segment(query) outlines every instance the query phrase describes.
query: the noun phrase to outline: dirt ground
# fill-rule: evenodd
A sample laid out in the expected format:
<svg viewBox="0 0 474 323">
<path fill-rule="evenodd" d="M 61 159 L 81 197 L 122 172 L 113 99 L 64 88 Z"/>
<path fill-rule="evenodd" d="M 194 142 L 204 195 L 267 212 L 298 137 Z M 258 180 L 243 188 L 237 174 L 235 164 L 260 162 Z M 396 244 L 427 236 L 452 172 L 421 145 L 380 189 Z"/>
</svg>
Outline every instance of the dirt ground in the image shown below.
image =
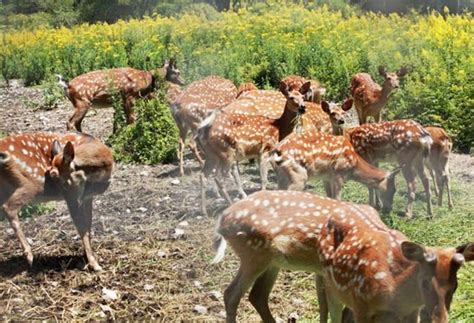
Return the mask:
<svg viewBox="0 0 474 323">
<path fill-rule="evenodd" d="M 214 254 L 211 246 L 215 217 L 225 205 L 223 200 L 212 200 L 210 218 L 202 217 L 199 206 L 199 180 L 197 163 L 187 158 L 187 176 L 179 178 L 177 164 L 151 166 L 118 164 L 113 175 L 113 183 L 108 191 L 94 200 L 93 244 L 105 271 L 97 274 L 83 269 L 82 246 L 63 202 L 55 203 L 47 214 L 24 219 L 21 224 L 32 245 L 36 258 L 33 270 L 28 270 L 17 241 L 7 221 L 0 221 L 0 319 L 11 320 L 135 318 L 162 319 L 221 319 L 225 317 L 222 293 L 237 268 L 237 262 L 233 256 L 227 255 L 225 263 L 217 266 L 208 265 Z M 66 122 L 73 110 L 69 102 L 64 100 L 55 110 L 40 109 L 42 92 L 38 89 L 24 88 L 15 81 L 10 88 L 0 87 L 0 131 L 7 134 L 22 131 L 64 131 Z M 271 297 L 272 309 L 281 320 L 295 319 L 304 312 L 306 318 L 317 311 L 315 290 L 297 287 L 311 285 L 312 276 L 304 273 L 283 273 Z M 89 112 L 83 124 L 84 131 L 104 140 L 110 135 L 112 127 L 112 109 L 102 109 Z M 474 157 L 454 154 L 451 165 L 453 175 L 463 181 L 474 182 Z M 248 193 L 260 187 L 258 174 L 252 165 L 243 178 Z M 247 302 L 242 302 L 239 315 L 242 320 L 257 320 L 258 317 Z"/>
</svg>

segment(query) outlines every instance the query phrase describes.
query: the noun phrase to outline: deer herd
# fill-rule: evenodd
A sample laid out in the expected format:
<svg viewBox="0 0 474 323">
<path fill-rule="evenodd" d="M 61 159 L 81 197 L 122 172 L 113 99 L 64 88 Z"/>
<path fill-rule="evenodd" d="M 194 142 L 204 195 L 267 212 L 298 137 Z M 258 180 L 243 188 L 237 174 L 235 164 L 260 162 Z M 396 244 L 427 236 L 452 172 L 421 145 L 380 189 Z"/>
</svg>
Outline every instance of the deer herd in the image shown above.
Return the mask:
<svg viewBox="0 0 474 323">
<path fill-rule="evenodd" d="M 75 110 L 66 128 L 78 132 L 56 133 L 41 132 L 13 135 L 0 140 L 0 211 L 9 221 L 20 243 L 29 265 L 33 266 L 33 253 L 19 222 L 18 210 L 28 202 L 64 199 L 83 243 L 88 265 L 92 270 L 101 270 L 91 245 L 92 201 L 94 196 L 102 193 L 109 187 L 114 164 L 111 150 L 98 140 L 80 132 L 83 120 L 90 106 L 107 104 L 115 94 L 121 99 L 127 123 L 134 123 L 133 103 L 138 99 L 153 97 L 155 89 L 168 82 L 168 98 L 171 112 L 179 130 L 179 175 L 185 174 L 184 153 L 187 142 L 202 168 L 200 179 L 202 213 L 207 214 L 207 182 L 212 176 L 219 194 L 231 205 L 218 217 L 215 238 L 216 255 L 213 263 L 223 260 L 228 243 L 240 259 L 240 266 L 234 279 L 225 291 L 224 298 L 228 323 L 236 321 L 237 308 L 242 297 L 250 289 L 249 299 L 264 322 L 275 322 L 269 308 L 269 296 L 280 269 L 316 272 L 321 322 L 327 322 L 329 312 L 333 322 L 447 322 L 451 301 L 457 286 L 457 272 L 465 262 L 474 261 L 474 243 L 470 242 L 455 248 L 428 247 L 410 241 L 401 233 L 384 225 L 375 207 L 390 212 L 396 191 L 395 176 L 401 172 L 407 183 L 406 217 L 412 218 L 416 189 L 416 176 L 420 177 L 425 193 L 427 215 L 433 217 L 430 183 L 424 167 L 432 174 L 434 191 L 440 206 L 446 187 L 449 207 L 453 207 L 450 189 L 448 162 L 453 142 L 441 127 L 425 127 L 412 120 L 381 121 L 381 113 L 394 89 L 399 87 L 400 81 L 409 71 L 404 67 L 393 73 L 380 66 L 379 71 L 385 82 L 380 87 L 367 72 L 352 76 L 349 89 L 350 97 L 340 104 L 324 101 L 326 90 L 318 81 L 292 75 L 281 80 L 278 90 L 260 90 L 252 83 L 243 83 L 237 88 L 231 81 L 218 76 L 210 76 L 192 83 L 185 88 L 175 61 L 171 59 L 158 69 L 147 71 L 125 68 L 89 72 L 68 81 L 58 74 L 59 82 Z M 247 196 L 240 177 L 239 162 L 257 160 L 260 172 L 261 190 Z M 368 206 L 341 200 L 342 185 L 349 180 L 360 182 L 369 189 Z M 327 198 L 304 191 L 310 178 L 322 179 Z M 225 179 L 229 174 L 233 178 L 241 199 L 235 203 L 226 188 Z M 354 105 L 360 126 L 347 127 L 346 114 Z M 275 171 L 278 190 L 267 191 L 269 166 Z M 379 161 L 393 161 L 396 166 L 391 171 L 380 167 Z"/>
</svg>

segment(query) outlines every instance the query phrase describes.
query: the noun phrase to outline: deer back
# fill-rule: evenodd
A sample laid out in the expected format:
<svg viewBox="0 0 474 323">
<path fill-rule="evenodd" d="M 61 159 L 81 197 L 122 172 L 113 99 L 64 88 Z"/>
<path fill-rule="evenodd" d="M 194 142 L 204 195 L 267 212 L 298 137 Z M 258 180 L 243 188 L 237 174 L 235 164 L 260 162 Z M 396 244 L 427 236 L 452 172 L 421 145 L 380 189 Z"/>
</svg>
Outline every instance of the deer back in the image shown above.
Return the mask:
<svg viewBox="0 0 474 323">
<path fill-rule="evenodd" d="M 142 96 L 146 96 L 154 90 L 154 78 L 150 72 L 127 67 L 128 68 L 119 68 L 104 70 L 98 70 L 83 74 L 75 78 L 69 82 L 69 86 L 67 90 L 67 94 L 69 98 L 92 102 L 104 102 L 110 100 L 110 96 L 116 93 L 121 95 Z"/>
<path fill-rule="evenodd" d="M 352 77 L 351 82 L 350 88 L 350 92 L 354 100 L 361 102 L 364 105 L 370 105 L 378 101 L 382 94 L 382 87 L 373 80 L 371 76 L 367 73 L 358 73 Z"/>
</svg>

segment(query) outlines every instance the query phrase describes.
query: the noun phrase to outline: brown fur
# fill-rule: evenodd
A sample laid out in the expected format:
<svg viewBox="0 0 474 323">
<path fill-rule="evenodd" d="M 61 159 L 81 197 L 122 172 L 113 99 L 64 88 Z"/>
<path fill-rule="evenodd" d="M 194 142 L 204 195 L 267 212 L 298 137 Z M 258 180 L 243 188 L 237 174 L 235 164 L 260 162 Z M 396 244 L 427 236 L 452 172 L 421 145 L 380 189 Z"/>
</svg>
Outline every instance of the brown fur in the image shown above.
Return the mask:
<svg viewBox="0 0 474 323">
<path fill-rule="evenodd" d="M 33 254 L 19 223 L 18 212 L 21 207 L 27 203 L 38 201 L 58 200 L 65 199 L 74 222 L 83 242 L 86 255 L 90 266 L 95 270 L 101 269 L 93 253 L 90 240 L 90 231 L 92 219 L 92 200 L 93 196 L 104 192 L 109 185 L 113 164 L 113 159 L 111 150 L 99 141 L 90 136 L 78 133 L 60 134 L 39 132 L 8 137 L 0 140 L 0 190 L 0 210 L 9 220 L 20 242 L 29 264 L 33 264 Z"/>
</svg>

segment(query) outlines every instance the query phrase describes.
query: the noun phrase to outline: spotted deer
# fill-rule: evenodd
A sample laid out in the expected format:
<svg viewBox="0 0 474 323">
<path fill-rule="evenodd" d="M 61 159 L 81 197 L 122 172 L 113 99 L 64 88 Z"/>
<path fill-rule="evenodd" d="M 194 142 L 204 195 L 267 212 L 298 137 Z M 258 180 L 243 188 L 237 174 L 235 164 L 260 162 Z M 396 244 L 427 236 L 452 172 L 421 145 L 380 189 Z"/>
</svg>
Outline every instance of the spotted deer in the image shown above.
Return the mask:
<svg viewBox="0 0 474 323">
<path fill-rule="evenodd" d="M 246 159 L 255 158 L 259 160 L 262 189 L 266 189 L 268 168 L 268 154 L 275 147 L 277 143 L 291 133 L 295 127 L 294 120 L 299 114 L 305 113 L 305 103 L 303 97 L 310 86 L 309 82 L 298 91 L 290 91 L 283 81 L 280 85 L 280 89 L 286 99 L 286 103 L 283 114 L 277 119 L 270 118 L 259 115 L 252 116 L 224 111 L 216 111 L 201 124 L 197 132 L 198 141 L 205 154 L 205 162 L 201 176 L 201 186 L 202 212 L 206 214 L 206 206 L 204 185 L 205 179 L 214 173 L 214 180 L 228 202 L 232 202 L 219 177 L 224 177 L 231 171 L 241 196 L 245 197 L 246 193 L 243 189 L 236 162 Z M 268 101 L 267 106 L 277 102 Z"/>
<path fill-rule="evenodd" d="M 93 196 L 101 194 L 108 188 L 114 163 L 111 150 L 98 140 L 90 136 L 78 133 L 59 134 L 38 132 L 39 133 L 22 134 L 0 139 L 0 214 L 5 215 L 9 221 L 20 243 L 29 265 L 33 265 L 33 255 L 29 244 L 20 226 L 18 214 L 21 207 L 29 202 L 55 200 L 65 200 L 74 223 L 82 240 L 89 266 L 94 270 L 102 270 L 92 250 L 91 241 L 92 206 Z"/>
<path fill-rule="evenodd" d="M 441 206 L 443 197 L 444 186 L 446 186 L 448 198 L 448 204 L 449 208 L 453 208 L 453 204 L 451 196 L 449 172 L 449 165 L 448 167 L 449 156 L 451 153 L 453 144 L 451 139 L 445 131 L 444 129 L 437 127 L 424 127 L 430 134 L 433 140 L 430 151 L 428 156 L 426 165 L 430 172 L 433 180 L 433 184 L 435 193 L 438 197 L 438 205 Z"/>
<path fill-rule="evenodd" d="M 133 106 L 136 99 L 141 98 L 147 98 L 153 95 L 156 85 L 157 78 L 160 77 L 172 83 L 180 85 L 185 85 L 183 81 L 174 59 L 165 62 L 161 68 L 148 71 L 140 70 L 128 67 L 103 70 L 97 70 L 80 75 L 68 82 L 61 75 L 57 75 L 59 80 L 59 84 L 63 87 L 66 95 L 74 107 L 74 112 L 67 124 L 67 130 L 73 130 L 82 131 L 82 122 L 87 112 L 93 105 L 98 106 L 108 106 L 112 103 L 114 94 L 117 94 L 123 102 L 124 111 L 127 124 L 132 124 L 135 120 L 135 116 L 133 110 Z"/>
<path fill-rule="evenodd" d="M 341 323 L 344 305 L 351 309 L 356 323 L 381 322 L 416 322 L 420 308 L 425 307 L 435 323 L 447 322 L 449 308 L 457 283 L 457 273 L 463 264 L 474 259 L 474 244 L 470 243 L 456 248 L 434 248 L 411 242 L 400 232 L 389 228 L 381 221 L 377 212 L 369 206 L 334 200 L 304 192 L 288 191 L 259 191 L 232 205 L 221 214 L 217 222 L 215 245 L 217 251 L 213 264 L 223 260 L 228 243 L 240 260 L 240 266 L 234 279 L 226 289 L 224 295 L 227 322 L 236 322 L 238 304 L 249 288 L 249 300 L 264 322 L 275 322 L 268 304 L 270 293 L 281 269 L 315 272 L 323 277 L 332 321 Z"/>
<path fill-rule="evenodd" d="M 404 67 L 395 72 L 387 72 L 384 66 L 380 66 L 378 70 L 380 75 L 385 78 L 382 86 L 376 83 L 368 73 L 358 73 L 351 78 L 350 92 L 353 98 L 359 121 L 361 125 L 368 122 L 368 117 L 373 117 L 376 123 L 381 121 L 381 110 L 386 104 L 393 90 L 399 87 L 399 80 L 408 73 L 408 68 Z"/>
<path fill-rule="evenodd" d="M 178 155 L 180 163 L 180 175 L 184 176 L 184 151 L 186 144 L 186 139 L 189 133 L 194 137 L 199 124 L 214 110 L 224 107 L 236 99 L 237 93 L 237 89 L 232 81 L 213 75 L 200 80 L 193 82 L 182 92 L 171 106 L 172 114 L 178 127 L 180 136 L 178 150 Z M 193 137 L 188 144 L 193 153 L 201 165 L 205 164 L 198 151 Z"/>
<path fill-rule="evenodd" d="M 357 153 L 369 163 L 376 165 L 378 161 L 385 160 L 393 160 L 397 161 L 407 183 L 408 195 L 408 199 L 406 207 L 406 216 L 411 219 L 413 212 L 413 203 L 415 199 L 416 185 L 416 175 L 418 174 L 422 182 L 426 196 L 427 204 L 427 214 L 432 217 L 431 191 L 430 191 L 429 180 L 425 172 L 424 163 L 428 155 L 433 141 L 429 133 L 418 123 L 412 120 L 396 120 L 378 123 L 366 124 L 347 130 L 346 134 Z M 371 205 L 375 205 L 378 201 L 375 197 L 375 192 L 371 190 L 369 199 Z"/>
<path fill-rule="evenodd" d="M 288 87 L 292 90 L 299 90 L 303 84 L 309 81 L 311 84 L 311 90 L 306 93 L 305 100 L 306 101 L 312 102 L 317 104 L 321 104 L 322 98 L 326 92 L 326 88 L 323 87 L 318 81 L 314 80 L 307 80 L 303 77 L 295 75 L 290 75 L 280 80 L 289 86 Z"/>
<path fill-rule="evenodd" d="M 276 146 L 272 152 L 270 160 L 277 175 L 278 188 L 288 190 L 303 190 L 309 178 L 319 178 L 323 180 L 327 196 L 340 200 L 343 183 L 348 180 L 354 180 L 363 184 L 370 188 L 379 190 L 382 196 L 384 212 L 389 212 L 392 207 L 393 198 L 396 190 L 395 185 L 395 176 L 399 171 L 391 173 L 378 168 L 370 164 L 357 154 L 349 140 L 343 136 L 336 136 L 315 131 L 306 131 L 299 133 L 293 132 Z"/>
</svg>

